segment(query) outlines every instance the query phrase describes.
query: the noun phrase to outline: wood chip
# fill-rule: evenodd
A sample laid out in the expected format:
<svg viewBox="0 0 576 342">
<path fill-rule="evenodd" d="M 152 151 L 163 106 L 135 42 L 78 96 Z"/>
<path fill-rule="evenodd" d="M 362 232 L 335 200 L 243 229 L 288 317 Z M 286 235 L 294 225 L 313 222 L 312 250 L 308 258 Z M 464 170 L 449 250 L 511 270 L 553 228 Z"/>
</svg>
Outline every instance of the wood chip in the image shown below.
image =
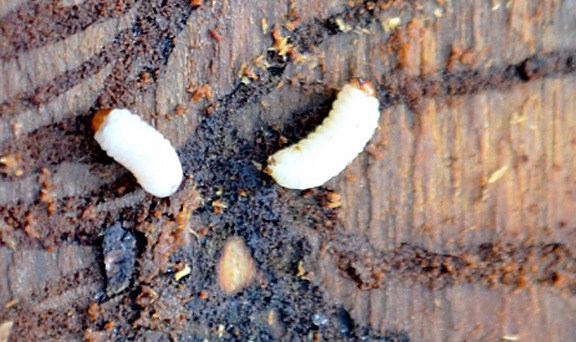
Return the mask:
<svg viewBox="0 0 576 342">
<path fill-rule="evenodd" d="M 186 264 L 183 269 L 175 273 L 174 277 L 176 281 L 178 281 L 191 273 L 191 269 L 189 265 L 187 264 Z"/>
<path fill-rule="evenodd" d="M 401 18 L 399 17 L 395 17 L 383 22 L 381 19 L 381 25 L 385 32 L 388 32 L 395 29 L 401 22 Z"/>
<path fill-rule="evenodd" d="M 488 182 L 490 184 L 497 182 L 499 179 L 503 177 L 508 169 L 508 167 L 507 165 L 502 167 L 496 171 L 489 177 Z"/>
<path fill-rule="evenodd" d="M 7 155 L 0 157 L 0 173 L 9 176 L 13 175 L 19 177 L 24 174 L 24 170 L 20 167 L 21 160 L 20 156 L 15 154 L 10 154 L 12 155 Z"/>
<path fill-rule="evenodd" d="M 0 342 L 7 342 L 10 336 L 12 327 L 13 325 L 13 321 L 6 321 L 0 324 Z"/>
</svg>

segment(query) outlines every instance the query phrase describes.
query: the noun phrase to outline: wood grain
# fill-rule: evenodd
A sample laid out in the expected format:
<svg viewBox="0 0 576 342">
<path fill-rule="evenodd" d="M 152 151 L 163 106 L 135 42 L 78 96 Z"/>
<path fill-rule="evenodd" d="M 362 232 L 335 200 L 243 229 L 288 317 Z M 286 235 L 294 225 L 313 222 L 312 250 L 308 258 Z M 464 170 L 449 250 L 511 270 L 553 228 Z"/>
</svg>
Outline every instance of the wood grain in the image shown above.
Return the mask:
<svg viewBox="0 0 576 342">
<path fill-rule="evenodd" d="M 419 341 L 541 340 L 566 341 L 575 336 L 576 294 L 576 220 L 572 214 L 576 201 L 576 40 L 573 1 L 349 1 L 205 1 L 198 7 L 187 1 L 30 1 L 0 3 L 0 157 L 17 156 L 17 165 L 0 164 L 0 271 L 0 323 L 13 321 L 11 340 L 190 337 L 199 338 L 234 337 L 234 326 L 242 327 L 236 338 L 274 339 L 276 330 L 293 337 L 310 334 L 327 339 L 361 338 L 365 327 L 369 337 Z M 336 91 L 354 75 L 375 81 L 382 112 L 379 129 L 364 152 L 340 175 L 310 194 L 281 190 L 256 169 L 284 141 L 297 141 L 325 116 Z M 88 122 L 95 109 L 127 106 L 164 134 L 177 146 L 189 179 L 179 196 L 161 202 L 144 193 L 126 171 L 108 159 L 93 141 Z M 116 220 L 142 236 L 138 274 L 129 291 L 105 299 L 100 247 L 103 230 Z M 260 277 L 246 292 L 227 299 L 214 286 L 214 262 L 225 240 L 235 235 L 245 239 L 258 266 Z M 172 281 L 172 272 L 185 264 L 192 265 L 194 275 L 180 283 Z M 280 56 L 273 31 L 286 38 L 293 52 Z M 326 208 L 324 195 L 332 190 L 341 197 L 341 208 Z M 194 88 L 209 85 L 213 96 L 193 101 Z M 100 318 L 89 319 L 88 306 L 97 302 L 105 309 Z M 172 242 L 169 255 L 150 255 L 165 247 L 162 239 Z M 326 328 L 313 323 L 316 313 L 328 316 Z M 142 294 L 157 291 L 159 300 L 144 303 Z M 184 223 L 187 239 L 161 232 L 181 231 Z M 273 324 L 262 318 L 271 312 L 281 317 Z M 197 202 L 196 189 L 205 202 L 194 212 Z M 217 199 L 226 206 L 218 212 L 212 205 Z M 104 329 L 107 321 L 115 321 L 115 329 Z M 127 312 L 124 318 L 111 312 Z M 303 293 L 300 284 L 310 284 Z"/>
</svg>

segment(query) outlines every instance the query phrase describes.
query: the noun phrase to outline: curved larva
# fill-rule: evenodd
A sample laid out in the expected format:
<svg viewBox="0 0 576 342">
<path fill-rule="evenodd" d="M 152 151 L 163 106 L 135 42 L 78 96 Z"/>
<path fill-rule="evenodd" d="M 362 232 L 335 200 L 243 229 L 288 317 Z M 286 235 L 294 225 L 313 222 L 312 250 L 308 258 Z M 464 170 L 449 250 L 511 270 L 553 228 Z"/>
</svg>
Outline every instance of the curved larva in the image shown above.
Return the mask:
<svg viewBox="0 0 576 342">
<path fill-rule="evenodd" d="M 305 138 L 294 145 L 279 151 L 268 158 L 268 164 L 265 170 L 276 182 L 284 187 L 294 189 L 306 189 L 323 185 L 327 181 L 341 172 L 359 154 L 370 139 L 378 125 L 379 115 L 379 104 L 375 96 L 375 89 L 370 83 L 359 79 L 353 79 L 349 84 L 345 85 L 339 93 L 328 116 L 316 130 Z"/>
<path fill-rule="evenodd" d="M 134 174 L 139 184 L 148 192 L 157 197 L 167 197 L 174 193 L 181 183 L 183 174 L 181 163 L 175 150 L 167 139 L 160 133 L 137 116 L 126 109 L 115 109 L 111 110 L 101 110 L 97 112 L 92 121 L 92 126 L 95 132 L 94 138 L 108 155 Z"/>
</svg>

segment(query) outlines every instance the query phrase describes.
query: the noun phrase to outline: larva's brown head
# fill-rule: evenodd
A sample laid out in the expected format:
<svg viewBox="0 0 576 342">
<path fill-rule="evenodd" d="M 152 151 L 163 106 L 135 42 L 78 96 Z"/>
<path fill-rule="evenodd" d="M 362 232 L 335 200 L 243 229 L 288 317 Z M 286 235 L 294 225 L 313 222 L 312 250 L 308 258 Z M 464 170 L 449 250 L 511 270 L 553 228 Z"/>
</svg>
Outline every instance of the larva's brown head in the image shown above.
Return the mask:
<svg viewBox="0 0 576 342">
<path fill-rule="evenodd" d="M 91 127 L 94 132 L 97 132 L 106 117 L 111 111 L 111 109 L 101 109 L 96 112 L 93 118 L 91 123 Z"/>
<path fill-rule="evenodd" d="M 354 78 L 350 81 L 350 85 L 360 90 L 366 94 L 368 96 L 374 97 L 376 95 L 376 91 L 373 85 L 368 81 L 361 78 Z"/>
</svg>

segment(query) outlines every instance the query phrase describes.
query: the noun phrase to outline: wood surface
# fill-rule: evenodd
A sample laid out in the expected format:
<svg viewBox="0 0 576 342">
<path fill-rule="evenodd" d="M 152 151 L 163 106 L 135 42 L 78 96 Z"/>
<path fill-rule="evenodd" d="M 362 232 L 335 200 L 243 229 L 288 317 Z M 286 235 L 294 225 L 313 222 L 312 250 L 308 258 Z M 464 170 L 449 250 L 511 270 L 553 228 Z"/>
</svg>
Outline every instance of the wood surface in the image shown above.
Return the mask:
<svg viewBox="0 0 576 342">
<path fill-rule="evenodd" d="M 22 0 L 0 2 L 0 123 L 0 283 L 0 340 L 80 340 L 147 339 L 151 340 L 254 339 L 356 339 L 364 337 L 403 341 L 570 341 L 576 332 L 576 1 L 467 0 L 463 1 L 184 1 Z M 282 189 L 257 169 L 271 152 L 306 135 L 326 115 L 336 90 L 356 75 L 374 82 L 382 111 L 380 126 L 365 151 L 347 169 L 320 189 L 302 192 Z M 180 192 L 169 200 L 157 200 L 141 190 L 128 172 L 105 156 L 93 139 L 88 123 L 96 109 L 128 107 L 164 134 L 177 147 L 188 177 Z M 106 297 L 101 243 L 106 228 L 116 221 L 139 236 L 140 250 L 133 283 L 122 294 Z M 236 235 L 245 239 L 260 271 L 251 289 L 226 297 L 215 283 L 214 266 L 224 243 Z M 192 276 L 175 282 L 172 275 L 183 264 L 192 265 Z M 251 300 L 279 286 L 267 304 Z M 158 301 L 142 302 L 146 288 L 158 294 Z M 94 318 L 88 307 L 97 302 L 104 312 Z M 249 318 L 241 319 L 240 303 L 248 306 Z M 201 86 L 209 86 L 211 94 L 201 97 Z M 196 237 L 190 232 L 209 231 Z"/>
</svg>

